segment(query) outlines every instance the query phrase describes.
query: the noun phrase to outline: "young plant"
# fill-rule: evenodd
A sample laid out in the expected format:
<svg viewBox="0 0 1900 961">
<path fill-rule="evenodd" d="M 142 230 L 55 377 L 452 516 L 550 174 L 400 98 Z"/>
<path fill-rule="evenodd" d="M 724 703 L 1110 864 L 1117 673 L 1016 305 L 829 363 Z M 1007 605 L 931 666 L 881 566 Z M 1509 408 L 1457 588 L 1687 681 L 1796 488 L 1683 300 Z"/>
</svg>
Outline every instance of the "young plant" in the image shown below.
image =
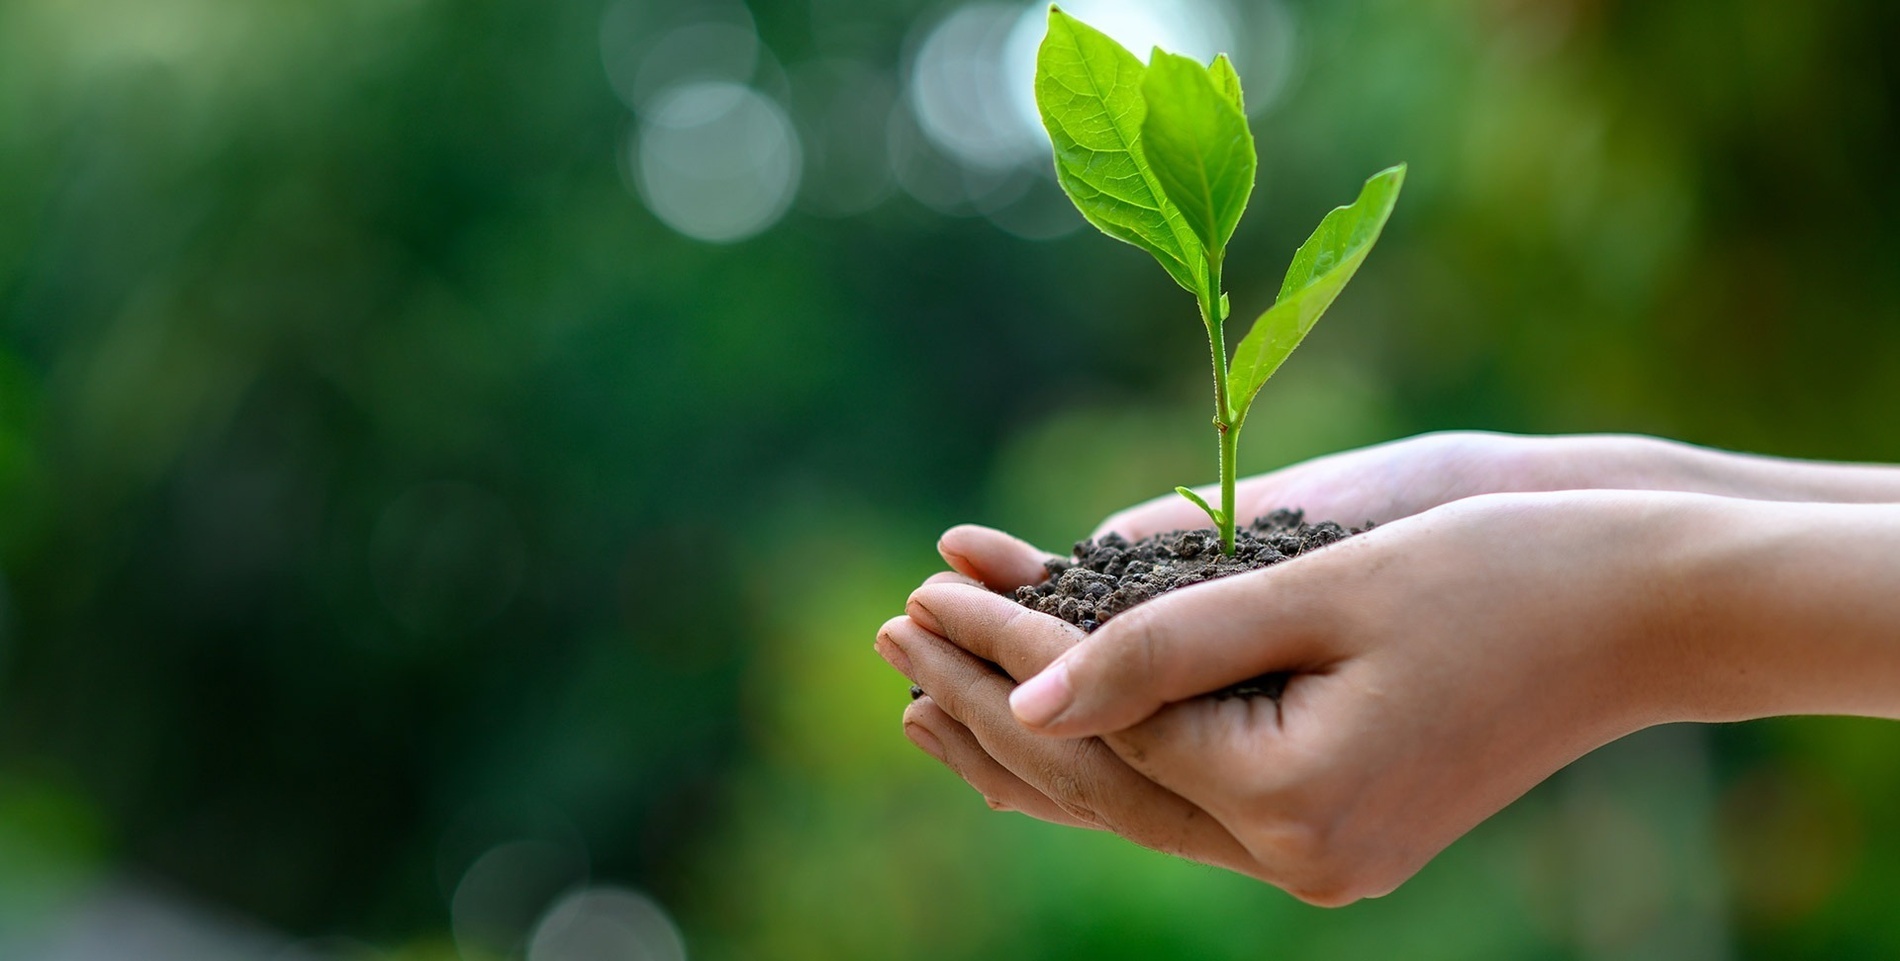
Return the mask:
<svg viewBox="0 0 1900 961">
<path fill-rule="evenodd" d="M 1058 181 L 1084 217 L 1104 233 L 1148 251 L 1178 284 L 1196 296 L 1212 352 L 1221 493 L 1219 509 L 1183 486 L 1175 489 L 1206 512 L 1218 528 L 1224 553 L 1234 553 L 1237 440 L 1255 396 L 1343 289 L 1374 246 L 1396 202 L 1407 168 L 1402 164 L 1373 175 L 1353 204 L 1332 210 L 1295 254 L 1274 304 L 1254 322 L 1229 361 L 1224 331 L 1230 310 L 1222 279 L 1226 248 L 1253 191 L 1258 158 L 1245 114 L 1240 78 L 1224 53 L 1208 65 L 1155 48 L 1146 66 L 1116 41 L 1052 6 L 1048 30 L 1039 52 L 1034 89 L 1041 116 L 1052 140 Z"/>
</svg>

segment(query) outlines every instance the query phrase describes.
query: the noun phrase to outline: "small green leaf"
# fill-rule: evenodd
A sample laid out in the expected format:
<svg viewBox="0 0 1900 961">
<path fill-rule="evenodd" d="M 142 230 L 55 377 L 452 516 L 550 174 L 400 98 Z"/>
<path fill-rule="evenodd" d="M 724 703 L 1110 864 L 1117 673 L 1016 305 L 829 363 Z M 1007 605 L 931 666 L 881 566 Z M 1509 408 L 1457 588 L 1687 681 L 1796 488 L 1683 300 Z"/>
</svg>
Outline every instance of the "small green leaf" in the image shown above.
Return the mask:
<svg viewBox="0 0 1900 961">
<path fill-rule="evenodd" d="M 1207 513 L 1217 528 L 1224 528 L 1226 524 L 1225 515 L 1222 511 L 1211 506 L 1205 499 L 1186 487 L 1176 486 L 1175 491 Z"/>
<path fill-rule="evenodd" d="M 1147 113 L 1141 125 L 1141 150 L 1167 198 L 1173 202 L 1205 250 L 1221 252 L 1240 220 L 1254 186 L 1257 163 L 1253 139 L 1244 114 L 1217 88 L 1206 67 L 1189 58 L 1155 49 L 1140 86 Z"/>
<path fill-rule="evenodd" d="M 1231 418 L 1236 426 L 1244 422 L 1248 409 L 1260 389 L 1298 345 L 1347 284 L 1376 243 L 1396 204 L 1407 168 L 1401 164 L 1370 177 L 1354 204 L 1332 210 L 1296 253 L 1274 306 L 1261 315 L 1236 349 L 1230 373 Z"/>
<path fill-rule="evenodd" d="M 1225 53 L 1218 55 L 1208 68 L 1208 73 L 1216 88 L 1241 112 L 1245 114 L 1244 97 L 1240 79 L 1232 63 Z"/>
<path fill-rule="evenodd" d="M 1139 148 L 1146 108 L 1141 91 L 1145 69 L 1136 57 L 1111 38 L 1051 6 L 1047 33 L 1038 52 L 1035 90 L 1039 112 L 1052 141 L 1058 181 L 1083 216 L 1105 234 L 1147 250 L 1181 286 L 1200 297 L 1206 284 L 1201 244 L 1162 189 Z"/>
</svg>

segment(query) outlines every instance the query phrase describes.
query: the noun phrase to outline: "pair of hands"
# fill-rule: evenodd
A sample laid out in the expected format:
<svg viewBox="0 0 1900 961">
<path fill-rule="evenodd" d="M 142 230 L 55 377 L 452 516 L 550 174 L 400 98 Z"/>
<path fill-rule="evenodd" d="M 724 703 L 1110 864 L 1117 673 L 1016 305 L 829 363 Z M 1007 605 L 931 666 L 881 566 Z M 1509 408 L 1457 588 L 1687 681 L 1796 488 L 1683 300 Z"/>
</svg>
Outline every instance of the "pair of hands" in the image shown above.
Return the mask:
<svg viewBox="0 0 1900 961">
<path fill-rule="evenodd" d="M 1237 497 L 1242 518 L 1293 505 L 1317 519 L 1381 522 L 1375 530 L 1271 568 L 1179 590 L 1124 613 L 1092 634 L 1014 603 L 1008 592 L 1043 578 L 1046 554 L 1002 532 L 967 525 L 947 532 L 938 547 L 953 571 L 931 577 L 878 633 L 877 650 L 926 693 L 905 712 L 906 735 L 977 789 L 992 806 L 1067 825 L 1111 831 L 1145 846 L 1253 876 L 1314 904 L 1337 905 L 1390 892 L 1451 842 L 1575 758 L 1615 738 L 1661 721 L 1722 714 L 1675 678 L 1694 677 L 1713 639 L 1681 595 L 1699 534 L 1730 522 L 1731 499 L 1691 494 L 1710 485 L 1695 449 L 1637 437 L 1533 438 L 1434 434 L 1311 462 L 1245 482 Z M 1205 523 L 1197 509 L 1172 495 L 1112 516 L 1100 528 L 1130 537 Z M 1280 701 L 1200 696 L 1270 670 L 1294 673 Z"/>
</svg>

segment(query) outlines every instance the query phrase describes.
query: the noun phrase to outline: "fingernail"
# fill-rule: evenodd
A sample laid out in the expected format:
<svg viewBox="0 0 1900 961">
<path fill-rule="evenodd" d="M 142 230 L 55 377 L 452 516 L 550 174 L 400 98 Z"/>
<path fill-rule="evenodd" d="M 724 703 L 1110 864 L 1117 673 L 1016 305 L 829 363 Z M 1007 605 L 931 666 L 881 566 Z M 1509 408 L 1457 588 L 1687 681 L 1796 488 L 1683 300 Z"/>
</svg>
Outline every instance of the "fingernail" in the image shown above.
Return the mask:
<svg viewBox="0 0 1900 961">
<path fill-rule="evenodd" d="M 1010 696 L 1011 709 L 1018 719 L 1030 727 L 1043 727 L 1050 723 L 1071 706 L 1074 697 L 1066 663 L 1060 661 L 1015 689 Z"/>
<path fill-rule="evenodd" d="M 924 629 L 941 636 L 945 634 L 939 621 L 931 611 L 912 596 L 907 603 L 906 614 L 915 622 Z"/>
<path fill-rule="evenodd" d="M 918 724 L 912 723 L 905 725 L 905 734 L 916 746 L 935 759 L 941 762 L 945 762 L 944 749 L 937 737 L 927 729 Z"/>
<path fill-rule="evenodd" d="M 906 655 L 888 635 L 880 634 L 874 644 L 875 650 L 894 668 L 907 677 L 911 676 L 911 665 Z"/>
<path fill-rule="evenodd" d="M 975 573 L 978 569 L 966 555 L 945 550 L 940 544 L 939 553 L 942 558 L 954 571 L 974 580 L 982 581 Z"/>
</svg>

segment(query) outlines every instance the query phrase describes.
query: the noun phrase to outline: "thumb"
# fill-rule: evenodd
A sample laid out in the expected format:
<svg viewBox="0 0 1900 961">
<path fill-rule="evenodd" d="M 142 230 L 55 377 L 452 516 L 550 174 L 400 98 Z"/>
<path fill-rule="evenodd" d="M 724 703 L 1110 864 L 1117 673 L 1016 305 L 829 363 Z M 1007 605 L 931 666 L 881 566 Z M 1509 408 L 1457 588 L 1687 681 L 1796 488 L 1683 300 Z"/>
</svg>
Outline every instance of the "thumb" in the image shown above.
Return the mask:
<svg viewBox="0 0 1900 961">
<path fill-rule="evenodd" d="M 1167 705 L 1205 694 L 1268 672 L 1317 669 L 1337 660 L 1328 611 L 1310 571 L 1317 565 L 1288 562 L 1284 566 L 1233 576 L 1173 592 L 1120 614 L 1011 693 L 1011 709 L 1020 722 L 1042 734 L 1067 738 L 1095 736 L 1131 728 Z"/>
</svg>

